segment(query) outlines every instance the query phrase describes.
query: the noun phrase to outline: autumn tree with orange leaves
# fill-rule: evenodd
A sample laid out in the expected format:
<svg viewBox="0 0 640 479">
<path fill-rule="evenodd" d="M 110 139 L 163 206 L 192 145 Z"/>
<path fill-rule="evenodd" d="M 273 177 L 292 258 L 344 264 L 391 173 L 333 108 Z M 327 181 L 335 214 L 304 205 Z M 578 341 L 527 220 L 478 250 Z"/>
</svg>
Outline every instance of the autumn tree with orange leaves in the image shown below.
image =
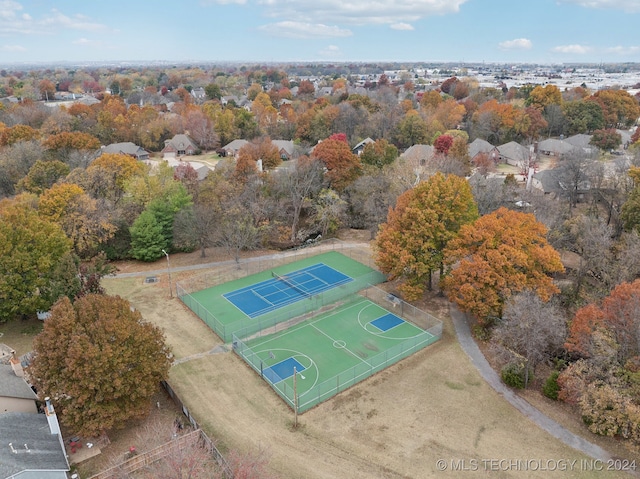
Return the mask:
<svg viewBox="0 0 640 479">
<path fill-rule="evenodd" d="M 354 181 L 359 176 L 361 168 L 360 160 L 358 156 L 353 154 L 347 142 L 345 134 L 335 134 L 318 144 L 311 153 L 311 157 L 319 159 L 323 162 L 327 170 L 326 176 L 330 180 L 332 187 L 339 191 L 343 189 Z"/>
<path fill-rule="evenodd" d="M 480 218 L 472 224 L 461 227 L 459 236 L 451 241 L 444 252 L 445 262 L 450 269 L 441 281 L 441 285 L 450 300 L 463 310 L 475 316 L 482 325 L 490 325 L 493 319 L 502 317 L 504 303 L 514 294 L 527 289 L 535 291 L 542 300 L 546 301 L 560 291 L 553 281 L 551 274 L 564 271 L 559 254 L 546 240 L 547 229 L 543 224 L 537 221 L 534 215 L 501 208 L 496 211 Z"/>
<path fill-rule="evenodd" d="M 478 214 L 468 182 L 463 178 L 453 175 L 444 175 L 439 173 L 400 196 L 395 207 L 389 211 L 387 222 L 381 226 L 375 244 L 376 262 L 381 271 L 388 275 L 390 280 L 400 279 L 403 283 L 399 288 L 407 300 L 417 300 L 426 288 L 431 289 L 431 279 L 433 272 L 442 268 L 445 247 L 455 237 L 462 226 L 475 220 Z"/>
<path fill-rule="evenodd" d="M 142 316 L 123 298 L 89 293 L 73 303 L 65 297 L 55 304 L 42 332 L 34 340 L 34 358 L 29 368 L 29 376 L 42 397 L 50 396 L 64 425 L 75 433 L 86 436 L 96 436 L 113 428 L 123 427 L 129 420 L 145 417 L 148 413 L 150 400 L 158 390 L 159 382 L 167 378 L 171 362 L 171 354 L 160 328 L 143 320 Z"/>
</svg>

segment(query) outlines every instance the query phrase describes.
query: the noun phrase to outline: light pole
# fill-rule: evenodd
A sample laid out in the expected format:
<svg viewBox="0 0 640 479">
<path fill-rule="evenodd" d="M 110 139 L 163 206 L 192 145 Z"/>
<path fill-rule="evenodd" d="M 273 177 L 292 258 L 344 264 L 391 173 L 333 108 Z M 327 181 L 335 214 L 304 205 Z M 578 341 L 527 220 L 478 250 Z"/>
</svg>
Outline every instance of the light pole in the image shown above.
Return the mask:
<svg viewBox="0 0 640 479">
<path fill-rule="evenodd" d="M 162 248 L 162 253 L 166 255 L 167 263 L 168 275 L 169 283 L 170 297 L 172 300 L 172 287 L 171 276 L 170 267 L 169 254 L 163 249 Z"/>
</svg>

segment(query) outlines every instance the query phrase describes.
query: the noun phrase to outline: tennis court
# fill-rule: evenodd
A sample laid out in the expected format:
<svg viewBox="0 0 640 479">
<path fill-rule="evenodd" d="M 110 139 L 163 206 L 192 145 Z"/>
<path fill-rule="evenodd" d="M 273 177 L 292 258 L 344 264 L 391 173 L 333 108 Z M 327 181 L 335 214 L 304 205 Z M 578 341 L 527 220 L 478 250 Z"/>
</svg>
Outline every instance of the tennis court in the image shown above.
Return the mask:
<svg viewBox="0 0 640 479">
<path fill-rule="evenodd" d="M 247 329 L 256 332 L 293 318 L 322 308 L 373 284 L 379 284 L 386 280 L 384 275 L 370 267 L 335 251 L 330 251 L 244 277 L 191 292 L 179 292 L 180 299 L 214 331 L 226 342 L 231 342 L 234 332 Z"/>
<path fill-rule="evenodd" d="M 322 263 L 314 265 L 282 275 L 272 272 L 273 278 L 268 280 L 227 293 L 222 295 L 245 314 L 252 318 L 296 302 L 353 280 L 352 278 Z"/>
<path fill-rule="evenodd" d="M 243 340 L 235 336 L 233 347 L 276 391 L 291 406 L 302 412 L 320 403 L 341 391 L 438 340 L 438 332 L 425 331 L 375 303 L 359 295 L 354 295 L 350 300 L 334 309 L 287 329 L 270 334 L 263 333 Z"/>
</svg>

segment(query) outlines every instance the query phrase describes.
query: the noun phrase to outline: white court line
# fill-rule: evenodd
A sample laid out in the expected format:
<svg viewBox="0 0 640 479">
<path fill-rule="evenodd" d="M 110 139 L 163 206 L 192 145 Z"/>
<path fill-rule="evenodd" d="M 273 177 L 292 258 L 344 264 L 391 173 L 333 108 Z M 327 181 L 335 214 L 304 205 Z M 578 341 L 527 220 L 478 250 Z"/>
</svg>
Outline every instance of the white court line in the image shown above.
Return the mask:
<svg viewBox="0 0 640 479">
<path fill-rule="evenodd" d="M 346 347 L 346 341 L 345 343 L 345 347 L 344 347 L 340 349 L 344 349 L 347 351 L 355 357 L 369 366 L 369 368 L 372 368 L 372 365 L 368 362 L 366 361 Z M 336 340 L 312 324 L 309 325 L 312 326 L 312 327 L 328 338 L 335 344 Z"/>
</svg>

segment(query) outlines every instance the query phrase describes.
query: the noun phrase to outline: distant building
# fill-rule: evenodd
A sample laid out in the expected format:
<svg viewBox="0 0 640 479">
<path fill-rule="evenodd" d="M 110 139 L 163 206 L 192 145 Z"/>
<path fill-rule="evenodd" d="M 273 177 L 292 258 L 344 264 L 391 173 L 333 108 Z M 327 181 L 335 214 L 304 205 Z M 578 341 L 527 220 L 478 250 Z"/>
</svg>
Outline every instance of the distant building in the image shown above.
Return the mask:
<svg viewBox="0 0 640 479">
<path fill-rule="evenodd" d="M 123 142 L 121 143 L 116 143 L 108 145 L 102 148 L 102 153 L 117 154 L 122 154 L 130 156 L 142 161 L 149 159 L 149 154 L 146 150 L 139 146 L 131 142 Z"/>
<path fill-rule="evenodd" d="M 195 155 L 199 148 L 191 138 L 185 134 L 177 134 L 171 139 L 165 141 L 165 145 L 161 152 L 164 158 L 174 158 L 189 155 Z"/>
</svg>

